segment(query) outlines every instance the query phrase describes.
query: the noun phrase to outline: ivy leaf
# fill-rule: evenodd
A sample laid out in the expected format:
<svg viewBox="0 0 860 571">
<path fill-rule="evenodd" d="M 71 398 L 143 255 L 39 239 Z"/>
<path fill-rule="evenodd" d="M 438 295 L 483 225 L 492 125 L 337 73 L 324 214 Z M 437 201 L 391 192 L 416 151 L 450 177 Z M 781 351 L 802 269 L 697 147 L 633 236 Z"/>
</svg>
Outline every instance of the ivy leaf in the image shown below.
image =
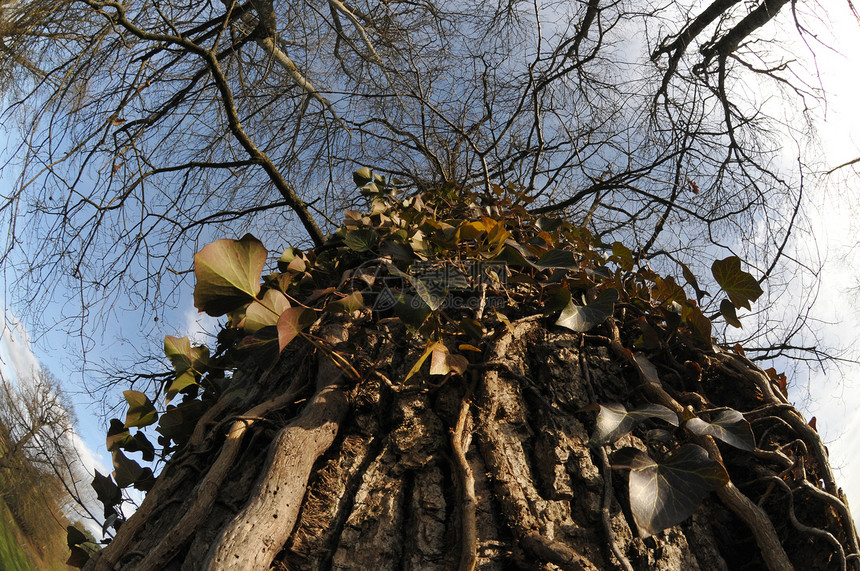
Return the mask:
<svg viewBox="0 0 860 571">
<path fill-rule="evenodd" d="M 277 322 L 277 328 L 279 347 L 281 351 L 306 327 L 315 321 L 315 311 L 301 307 L 291 307 L 283 312 Z"/>
<path fill-rule="evenodd" d="M 80 569 L 84 567 L 90 558 L 89 553 L 76 545 L 70 547 L 70 554 L 66 562 L 68 566 Z"/>
<path fill-rule="evenodd" d="M 688 301 L 683 305 L 682 314 L 683 321 L 689 324 L 694 333 L 696 333 L 700 339 L 710 342 L 711 340 L 712 324 L 710 320 L 693 301 Z"/>
<path fill-rule="evenodd" d="M 431 375 L 445 375 L 452 371 L 462 375 L 468 366 L 468 360 L 464 355 L 450 354 L 447 348 L 440 342 L 436 342 L 433 347 L 431 354 L 431 363 L 429 373 Z"/>
<path fill-rule="evenodd" d="M 568 304 L 555 324 L 559 325 L 577 332 L 587 332 L 613 314 L 614 308 L 614 303 L 620 298 L 617 289 L 612 288 L 601 292 L 595 300 L 583 306 L 574 305 L 572 299 Z"/>
<path fill-rule="evenodd" d="M 543 314 L 547 316 L 563 309 L 571 303 L 571 292 L 567 288 L 559 286 L 555 286 L 546 290 L 547 295 L 543 304 Z"/>
<path fill-rule="evenodd" d="M 735 306 L 728 299 L 723 299 L 720 305 L 720 311 L 727 323 L 737 328 L 742 328 L 742 325 L 737 315 Z"/>
<path fill-rule="evenodd" d="M 434 351 L 438 342 L 432 342 L 427 345 L 424 351 L 419 359 L 412 367 L 407 374 L 402 383 L 404 383 L 415 374 L 419 371 L 426 360 Z"/>
<path fill-rule="evenodd" d="M 432 312 L 431 308 L 419 297 L 408 294 L 394 293 L 389 289 L 385 289 L 383 293 L 387 292 L 390 297 L 390 302 L 394 312 L 404 323 L 411 327 L 416 328 L 421 326 Z"/>
<path fill-rule="evenodd" d="M 123 422 L 117 419 L 110 419 L 109 427 L 106 438 L 106 447 L 108 451 L 112 451 L 115 449 L 123 448 L 132 438 L 130 435 L 129 430 L 124 426 Z"/>
<path fill-rule="evenodd" d="M 133 390 L 127 390 L 123 392 L 125 400 L 129 403 L 129 408 L 124 425 L 125 428 L 147 426 L 154 423 L 158 419 L 158 415 L 152 402 L 142 392 Z"/>
<path fill-rule="evenodd" d="M 117 505 L 122 501 L 122 494 L 120 489 L 109 476 L 105 476 L 95 469 L 95 474 L 91 486 L 97 495 L 97 499 L 106 507 Z"/>
<path fill-rule="evenodd" d="M 750 302 L 756 301 L 763 293 L 758 281 L 750 274 L 741 269 L 741 260 L 736 256 L 731 256 L 722 260 L 715 261 L 712 265 L 712 273 L 717 282 L 728 295 L 732 303 L 737 309 L 744 308 L 751 310 Z"/>
<path fill-rule="evenodd" d="M 357 188 L 362 187 L 368 183 L 372 181 L 372 175 L 371 170 L 367 167 L 363 167 L 353 172 L 353 180 Z"/>
<path fill-rule="evenodd" d="M 263 327 L 276 325 L 281 314 L 290 307 L 290 303 L 284 294 L 280 291 L 273 289 L 267 289 L 264 294 L 262 300 L 254 300 L 246 309 L 245 319 L 243 328 L 246 333 L 251 334 L 256 332 Z"/>
<path fill-rule="evenodd" d="M 326 304 L 324 311 L 331 313 L 336 313 L 351 314 L 355 311 L 362 309 L 365 306 L 362 294 L 358 291 L 355 291 L 350 294 L 342 298 L 330 302 Z"/>
<path fill-rule="evenodd" d="M 595 430 L 589 441 L 589 446 L 599 446 L 608 445 L 613 443 L 631 431 L 635 426 L 644 421 L 653 418 L 658 418 L 678 427 L 678 419 L 676 414 L 665 406 L 654 404 L 646 404 L 628 412 L 622 404 L 616 403 L 612 403 L 604 405 L 591 405 L 584 410 L 592 410 L 596 407 L 598 411 Z"/>
<path fill-rule="evenodd" d="M 164 351 L 166 356 L 173 366 L 176 372 L 180 374 L 192 367 L 191 346 L 189 339 L 185 337 L 180 338 L 167 335 L 164 341 Z"/>
<path fill-rule="evenodd" d="M 198 384 L 195 374 L 190 369 L 180 374 L 170 382 L 165 392 L 165 403 L 171 402 L 175 396 L 187 388 Z"/>
<path fill-rule="evenodd" d="M 695 275 L 685 263 L 678 262 L 681 266 L 683 275 L 688 284 L 694 289 L 698 300 L 699 301 L 705 297 L 709 297 L 710 295 L 707 291 L 700 289 L 697 279 Z"/>
<path fill-rule="evenodd" d="M 755 441 L 750 424 L 741 413 L 733 409 L 720 411 L 710 423 L 700 418 L 691 418 L 685 423 L 685 427 L 691 432 L 699 436 L 707 435 L 718 439 L 739 449 L 751 452 L 755 450 Z"/>
<path fill-rule="evenodd" d="M 171 440 L 179 446 L 183 446 L 188 441 L 197 422 L 207 408 L 207 404 L 199 400 L 192 400 L 181 403 L 177 406 L 170 405 L 160 417 L 156 431 L 160 433 L 168 442 Z"/>
<path fill-rule="evenodd" d="M 532 266 L 538 269 L 577 269 L 579 265 L 575 258 L 573 253 L 569 251 L 556 249 L 557 250 L 551 250 L 542 255 L 539 260 L 535 262 L 531 262 Z"/>
<path fill-rule="evenodd" d="M 378 242 L 378 236 L 374 230 L 365 228 L 348 231 L 344 239 L 345 245 L 351 250 L 359 252 L 369 251 L 375 248 Z"/>
<path fill-rule="evenodd" d="M 121 450 L 114 450 L 112 454 L 114 470 L 113 475 L 118 487 L 123 488 L 130 486 L 143 475 L 143 469 L 137 462 L 126 457 Z"/>
<path fill-rule="evenodd" d="M 627 448 L 618 451 L 613 457 L 614 468 L 629 469 L 629 492 L 631 512 L 641 536 L 647 537 L 679 523 L 693 514 L 706 494 L 727 484 L 729 477 L 724 467 L 710 458 L 704 449 L 694 444 L 685 444 L 666 457 L 662 462 L 657 462 L 639 449 Z"/>
<path fill-rule="evenodd" d="M 207 245 L 194 256 L 195 275 L 197 280 L 194 291 L 194 304 L 197 309 L 215 317 L 223 315 L 238 308 L 254 299 L 260 291 L 260 276 L 266 262 L 267 252 L 262 243 L 252 235 L 246 234 L 241 240 L 225 239 L 218 240 Z"/>
<path fill-rule="evenodd" d="M 632 251 L 620 242 L 617 241 L 613 243 L 612 248 L 613 256 L 617 257 L 622 270 L 629 271 L 633 269 L 634 261 Z"/>
</svg>

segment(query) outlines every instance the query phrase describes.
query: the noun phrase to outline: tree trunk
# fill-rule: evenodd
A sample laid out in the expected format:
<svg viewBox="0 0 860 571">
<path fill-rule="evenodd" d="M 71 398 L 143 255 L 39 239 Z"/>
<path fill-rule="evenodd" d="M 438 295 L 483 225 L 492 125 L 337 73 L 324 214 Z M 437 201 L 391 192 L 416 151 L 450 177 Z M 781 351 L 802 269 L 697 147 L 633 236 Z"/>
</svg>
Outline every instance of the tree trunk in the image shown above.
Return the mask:
<svg viewBox="0 0 860 571">
<path fill-rule="evenodd" d="M 819 438 L 762 372 L 739 355 L 687 346 L 653 354 L 661 385 L 649 387 L 641 371 L 619 351 L 611 322 L 587 336 L 550 326 L 532 317 L 503 328 L 463 376 L 405 378 L 423 349 L 398 322 L 383 319 L 371 326 L 330 326 L 320 334 L 348 358 L 362 378 L 349 381 L 327 356 L 307 345 L 290 347 L 269 375 L 245 373 L 246 396 L 229 399 L 202 420 L 191 443 L 170 460 L 138 512 L 125 523 L 114 540 L 87 568 L 108 569 L 321 569 L 587 569 L 699 570 L 753 569 L 838 569 L 859 567 L 856 533 L 842 492 L 836 488 Z M 592 403 L 652 403 L 657 390 L 677 404 L 701 410 L 727 406 L 743 412 L 752 425 L 758 450 L 746 452 L 709 441 L 711 457 L 720 454 L 733 482 L 705 498 L 692 517 L 651 537 L 640 538 L 629 508 L 627 472 L 608 467 L 613 447 L 647 448 L 638 429 L 606 449 L 587 445 L 596 420 L 593 412 L 581 410 Z M 620 332 L 627 341 L 635 332 Z"/>
</svg>

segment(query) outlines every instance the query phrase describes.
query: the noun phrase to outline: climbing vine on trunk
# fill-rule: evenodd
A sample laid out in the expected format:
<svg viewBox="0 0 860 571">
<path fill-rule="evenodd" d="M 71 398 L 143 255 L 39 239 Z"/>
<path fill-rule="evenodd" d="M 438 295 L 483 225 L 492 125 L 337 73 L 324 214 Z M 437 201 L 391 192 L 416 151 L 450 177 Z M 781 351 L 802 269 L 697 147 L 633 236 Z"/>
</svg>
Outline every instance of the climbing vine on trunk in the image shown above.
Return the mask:
<svg viewBox="0 0 860 571">
<path fill-rule="evenodd" d="M 164 569 L 184 563 L 192 568 L 347 567 L 364 564 L 346 543 L 373 543 L 370 525 L 412 530 L 424 539 L 396 538 L 371 552 L 396 567 L 495 568 L 507 562 L 578 569 L 647 568 L 659 547 L 644 542 L 650 535 L 677 547 L 671 529 L 692 529 L 697 512 L 715 509 L 713 491 L 731 520 L 749 528 L 757 558 L 770 569 L 805 568 L 811 552 L 827 568 L 860 567 L 857 533 L 818 436 L 786 399 L 785 376 L 762 371 L 746 360 L 740 346 L 728 351 L 712 338 L 713 318 L 741 326 L 738 310 L 749 310 L 763 290 L 737 257 L 713 261 L 713 279 L 725 296 L 709 316 L 701 304 L 709 297 L 686 266 L 678 266 L 684 280 L 659 275 L 623 243 L 603 244 L 585 228 L 529 213 L 529 196 L 518 188 L 491 186 L 492 197 L 452 185 L 401 198 L 394 183 L 362 168 L 353 177 L 369 204 L 368 212 L 347 211 L 342 227 L 314 250 L 287 249 L 277 262 L 277 272 L 263 275 L 269 254 L 258 238 L 222 239 L 204 247 L 195 257 L 195 307 L 226 321 L 212 352 L 183 338 L 165 337 L 165 353 L 173 368 L 155 395 L 126 390 L 127 417 L 111 421 L 107 444 L 113 456 L 114 474 L 97 474 L 93 483 L 116 535 L 105 551 L 85 564 L 92 568 Z M 726 565 L 725 536 L 709 531 L 706 548 L 696 566 Z M 127 522 L 122 514 L 122 487 L 147 491 L 146 500 Z M 374 492 L 392 502 L 372 518 L 366 513 L 373 476 L 391 484 Z M 169 461 L 159 476 L 126 455 L 139 452 L 147 462 L 158 452 Z M 427 517 L 398 522 L 409 501 Z M 583 541 L 598 529 L 609 542 Z M 626 476 L 626 486 L 613 485 L 613 470 Z M 149 427 L 156 427 L 158 451 L 148 438 Z M 798 552 L 798 536 L 816 549 Z M 578 481 L 584 487 L 581 500 L 570 492 Z"/>
</svg>

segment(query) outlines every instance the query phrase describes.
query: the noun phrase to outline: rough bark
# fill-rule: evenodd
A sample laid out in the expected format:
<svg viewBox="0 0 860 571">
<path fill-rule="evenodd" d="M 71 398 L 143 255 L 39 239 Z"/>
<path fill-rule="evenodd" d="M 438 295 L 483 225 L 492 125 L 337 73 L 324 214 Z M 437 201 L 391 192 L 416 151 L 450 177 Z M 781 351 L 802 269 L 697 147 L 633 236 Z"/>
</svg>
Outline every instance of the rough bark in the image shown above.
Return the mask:
<svg viewBox="0 0 860 571">
<path fill-rule="evenodd" d="M 277 372 L 262 378 L 245 399 L 235 399 L 197 432 L 204 435 L 172 458 L 149 497 L 158 498 L 158 506 L 143 506 L 96 562 L 103 569 L 386 569 L 574 569 L 711 570 L 780 568 L 781 556 L 797 569 L 857 569 L 857 539 L 846 503 L 835 483 L 819 438 L 771 384 L 769 378 L 737 355 L 686 348 L 664 360 L 655 353 L 663 390 L 677 405 L 711 409 L 728 405 L 748 415 L 760 450 L 753 455 L 710 441 L 711 453 L 722 456 L 732 480 L 731 488 L 710 494 L 690 519 L 649 538 L 639 538 L 630 513 L 625 471 L 609 472 L 608 450 L 587 447 L 595 415 L 581 410 L 591 403 L 654 401 L 634 364 L 614 354 L 612 326 L 605 326 L 586 336 L 547 326 L 538 319 L 519 321 L 496 335 L 463 377 L 403 379 L 420 355 L 420 347 L 400 325 L 381 322 L 353 332 L 338 348 L 362 375 L 359 381 L 345 379 L 329 358 L 307 346 L 285 353 Z M 290 402 L 243 420 L 254 405 L 289 393 Z M 778 544 L 769 547 L 755 521 L 743 514 L 765 517 Z M 647 445 L 633 432 L 611 447 Z M 228 471 L 219 460 L 228 448 L 233 459 Z M 798 481 L 798 462 L 806 479 Z M 201 495 L 209 497 L 201 514 Z"/>
</svg>

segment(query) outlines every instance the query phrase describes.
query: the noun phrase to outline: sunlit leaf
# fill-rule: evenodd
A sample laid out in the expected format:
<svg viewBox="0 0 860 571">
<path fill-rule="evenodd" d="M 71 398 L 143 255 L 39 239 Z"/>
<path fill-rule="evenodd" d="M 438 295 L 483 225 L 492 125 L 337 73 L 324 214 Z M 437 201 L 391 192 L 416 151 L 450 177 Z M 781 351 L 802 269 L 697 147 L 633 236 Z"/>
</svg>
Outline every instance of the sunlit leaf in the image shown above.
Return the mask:
<svg viewBox="0 0 860 571">
<path fill-rule="evenodd" d="M 179 338 L 167 335 L 164 341 L 164 351 L 166 356 L 170 361 L 177 373 L 182 373 L 192 367 L 191 356 L 191 347 L 190 340 L 186 337 Z"/>
<path fill-rule="evenodd" d="M 127 390 L 123 392 L 125 400 L 129 403 L 129 408 L 124 425 L 126 428 L 147 426 L 154 423 L 158 418 L 158 414 L 153 404 L 146 395 L 139 391 L 131 390 Z"/>
<path fill-rule="evenodd" d="M 260 290 L 260 276 L 266 262 L 267 252 L 262 243 L 250 234 L 246 234 L 241 240 L 225 239 L 218 240 L 206 246 L 194 256 L 195 275 L 197 280 L 194 291 L 194 303 L 196 308 L 213 316 L 221 316 L 253 300 Z"/>
<path fill-rule="evenodd" d="M 131 441 L 131 436 L 128 429 L 124 426 L 123 422 L 117 419 L 110 419 L 109 427 L 106 438 L 106 447 L 108 451 L 112 451 L 124 447 L 127 442 Z"/>
<path fill-rule="evenodd" d="M 280 291 L 273 289 L 267 289 L 264 294 L 262 300 L 255 300 L 247 307 L 244 324 L 244 331 L 249 334 L 254 333 L 263 327 L 276 325 L 281 314 L 290 307 L 290 303 L 284 294 Z"/>
<path fill-rule="evenodd" d="M 357 188 L 358 187 L 362 187 L 368 183 L 372 181 L 372 175 L 371 170 L 367 167 L 363 167 L 353 172 L 353 180 Z"/>
<path fill-rule="evenodd" d="M 328 303 L 325 307 L 325 311 L 331 313 L 335 313 L 352 314 L 353 312 L 361 309 L 365 306 L 362 294 L 359 291 L 355 291 L 344 297 Z"/>
<path fill-rule="evenodd" d="M 556 324 L 577 332 L 587 332 L 613 314 L 614 304 L 619 298 L 619 292 L 613 288 L 601 292 L 595 300 L 583 306 L 575 305 L 572 300 L 563 311 Z"/>
<path fill-rule="evenodd" d="M 676 414 L 666 407 L 656 404 L 646 404 L 629 411 L 621 404 L 617 403 L 589 405 L 586 410 L 597 408 L 599 412 L 596 421 L 595 430 L 589 441 L 589 445 L 594 446 L 610 445 L 631 431 L 640 423 L 649 419 L 656 418 L 666 421 L 674 426 L 678 426 L 678 418 Z"/>
<path fill-rule="evenodd" d="M 419 371 L 424 363 L 427 359 L 433 352 L 438 342 L 431 342 L 426 346 L 424 351 L 416 363 L 412 367 L 407 374 L 403 381 L 404 383 Z"/>
<path fill-rule="evenodd" d="M 647 537 L 679 523 L 691 516 L 709 491 L 715 490 L 727 484 L 729 480 L 726 470 L 720 463 L 710 459 L 705 449 L 693 444 L 685 444 L 666 457 L 662 462 L 657 462 L 640 450 L 626 447 L 613 455 L 613 464 L 615 468 L 629 469 L 629 493 L 631 513 L 642 537 Z"/>
<path fill-rule="evenodd" d="M 283 312 L 277 322 L 278 343 L 281 351 L 306 327 L 312 323 L 316 318 L 315 311 L 301 307 L 291 307 Z"/>
<path fill-rule="evenodd" d="M 736 256 L 731 256 L 722 260 L 715 261 L 712 265 L 712 272 L 716 281 L 727 294 L 735 308 L 742 308 L 751 309 L 750 303 L 755 301 L 764 293 L 758 282 L 750 273 L 741 270 L 741 260 Z"/>
<path fill-rule="evenodd" d="M 613 243 L 612 248 L 613 255 L 618 258 L 622 270 L 629 271 L 633 269 L 634 265 L 633 252 L 620 242 L 617 241 Z"/>
<path fill-rule="evenodd" d="M 462 355 L 451 354 L 445 346 L 441 342 L 437 342 L 433 346 L 431 353 L 431 361 L 429 375 L 445 375 L 452 371 L 461 374 L 465 373 L 468 363 L 468 359 Z"/>
<path fill-rule="evenodd" d="M 171 402 L 175 397 L 178 394 L 187 388 L 198 384 L 195 374 L 190 369 L 176 376 L 167 386 L 165 393 L 165 403 Z"/>
<path fill-rule="evenodd" d="M 700 436 L 709 435 L 737 448 L 751 452 L 755 450 L 755 441 L 750 424 L 741 413 L 733 409 L 728 409 L 718 413 L 712 421 L 708 422 L 700 418 L 689 419 L 684 426 L 692 433 Z"/>
<path fill-rule="evenodd" d="M 693 301 L 688 301 L 683 305 L 682 314 L 682 318 L 684 322 L 688 323 L 693 331 L 701 339 L 710 342 L 712 329 L 712 324 L 710 320 Z"/>
<path fill-rule="evenodd" d="M 474 240 L 481 236 L 486 231 L 486 227 L 481 221 L 473 221 L 469 222 L 463 222 L 458 229 L 459 240 Z"/>
</svg>

